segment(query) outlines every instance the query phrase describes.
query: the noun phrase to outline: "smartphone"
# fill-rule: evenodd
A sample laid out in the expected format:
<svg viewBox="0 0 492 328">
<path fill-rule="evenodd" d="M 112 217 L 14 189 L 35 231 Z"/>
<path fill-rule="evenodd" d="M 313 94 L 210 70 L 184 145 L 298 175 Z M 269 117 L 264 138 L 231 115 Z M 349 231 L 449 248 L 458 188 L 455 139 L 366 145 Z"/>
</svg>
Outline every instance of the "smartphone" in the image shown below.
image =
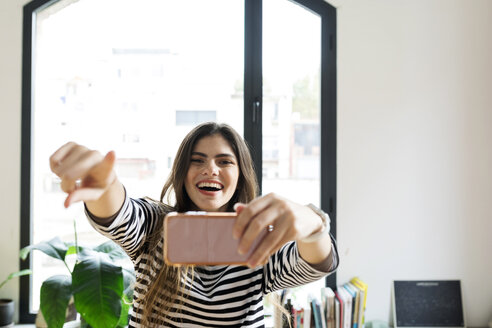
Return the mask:
<svg viewBox="0 0 492 328">
<path fill-rule="evenodd" d="M 254 242 L 248 253 L 242 255 L 237 252 L 239 241 L 234 239 L 232 232 L 237 216 L 235 212 L 189 212 L 183 213 L 171 212 L 164 218 L 164 259 L 167 265 L 218 265 L 229 264 L 246 265 L 247 260 L 261 240 L 263 239 L 267 231 L 262 232 Z"/>
</svg>

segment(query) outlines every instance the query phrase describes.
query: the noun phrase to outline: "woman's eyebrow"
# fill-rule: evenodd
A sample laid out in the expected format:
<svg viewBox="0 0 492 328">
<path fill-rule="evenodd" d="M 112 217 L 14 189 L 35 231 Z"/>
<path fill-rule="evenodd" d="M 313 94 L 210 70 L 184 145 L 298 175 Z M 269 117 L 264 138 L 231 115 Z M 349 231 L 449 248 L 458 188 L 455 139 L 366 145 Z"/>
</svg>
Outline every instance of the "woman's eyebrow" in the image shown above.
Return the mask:
<svg viewBox="0 0 492 328">
<path fill-rule="evenodd" d="M 234 158 L 236 157 L 232 154 L 226 153 L 220 153 L 222 154 L 218 154 L 214 157 L 218 158 L 221 157 L 227 157 Z"/>
<path fill-rule="evenodd" d="M 226 157 L 234 158 L 236 157 L 232 154 L 228 153 L 222 153 L 215 155 L 215 158 Z M 207 154 L 199 152 L 192 152 L 191 155 L 194 155 L 203 157 L 207 158 L 208 156 Z"/>
</svg>

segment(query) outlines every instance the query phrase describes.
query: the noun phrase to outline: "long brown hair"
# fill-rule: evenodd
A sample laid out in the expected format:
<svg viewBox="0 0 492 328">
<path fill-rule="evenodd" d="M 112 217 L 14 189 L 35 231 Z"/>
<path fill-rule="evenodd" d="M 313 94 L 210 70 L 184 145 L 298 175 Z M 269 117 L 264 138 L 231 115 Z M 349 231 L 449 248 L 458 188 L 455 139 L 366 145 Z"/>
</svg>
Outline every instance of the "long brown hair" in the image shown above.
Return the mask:
<svg viewBox="0 0 492 328">
<path fill-rule="evenodd" d="M 207 136 L 220 135 L 228 142 L 236 157 L 239 165 L 239 176 L 236 190 L 228 203 L 227 210 L 232 212 L 234 204 L 238 202 L 247 203 L 254 199 L 258 192 L 258 186 L 249 148 L 243 139 L 233 128 L 226 124 L 220 124 L 213 122 L 208 122 L 199 125 L 189 132 L 183 140 L 178 150 L 169 176 L 161 192 L 160 202 L 164 213 L 169 212 L 169 205 L 174 195 L 176 203 L 172 206 L 175 211 L 182 212 L 191 210 L 193 205 L 185 189 L 185 181 L 191 158 L 191 154 L 198 141 Z M 164 262 L 162 267 L 149 287 L 144 299 L 144 307 L 142 324 L 156 327 L 164 325 L 164 318 L 169 318 L 170 313 L 182 305 L 182 300 L 179 296 L 184 294 L 184 285 L 183 281 L 189 277 L 193 281 L 193 267 L 184 266 L 180 267 L 167 266 Z M 162 238 L 162 226 L 161 222 L 157 231 L 149 237 L 151 249 L 155 249 Z M 151 316 L 153 307 L 159 299 L 163 302 L 159 305 L 160 319 Z"/>
</svg>

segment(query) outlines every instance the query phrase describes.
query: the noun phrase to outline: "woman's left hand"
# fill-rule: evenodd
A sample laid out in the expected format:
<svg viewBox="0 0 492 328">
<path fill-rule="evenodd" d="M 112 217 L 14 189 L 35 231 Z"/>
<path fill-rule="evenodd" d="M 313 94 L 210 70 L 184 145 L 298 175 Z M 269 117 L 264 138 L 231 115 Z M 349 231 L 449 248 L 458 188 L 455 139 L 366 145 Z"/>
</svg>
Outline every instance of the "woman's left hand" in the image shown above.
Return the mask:
<svg viewBox="0 0 492 328">
<path fill-rule="evenodd" d="M 265 237 L 248 259 L 248 266 L 253 267 L 267 262 L 269 257 L 286 243 L 292 240 L 300 240 L 322 229 L 322 222 L 319 216 L 312 210 L 308 207 L 290 201 L 273 193 L 255 199 L 247 204 L 238 203 L 234 206 L 238 216 L 233 231 L 234 238 L 240 239 L 238 250 L 239 253 L 244 254 L 248 252 L 254 241 L 264 230 L 270 230 Z"/>
</svg>

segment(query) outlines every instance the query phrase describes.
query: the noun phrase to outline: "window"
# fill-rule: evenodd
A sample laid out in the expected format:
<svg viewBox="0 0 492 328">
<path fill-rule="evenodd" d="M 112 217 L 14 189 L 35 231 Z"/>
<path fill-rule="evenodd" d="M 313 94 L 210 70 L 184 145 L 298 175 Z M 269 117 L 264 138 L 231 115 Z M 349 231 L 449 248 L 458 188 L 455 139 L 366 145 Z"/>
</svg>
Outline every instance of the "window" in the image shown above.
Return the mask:
<svg viewBox="0 0 492 328">
<path fill-rule="evenodd" d="M 322 0 L 299 1 L 275 0 L 221 0 L 181 2 L 172 1 L 134 0 L 32 1 L 24 7 L 24 54 L 23 89 L 21 242 L 23 246 L 53 237 L 53 231 L 67 241 L 73 241 L 73 219 L 77 224 L 79 239 L 91 244 L 103 240 L 86 222 L 80 204 L 65 211 L 62 206 L 64 196 L 48 165 L 48 156 L 64 142 L 72 140 L 101 151 L 115 150 L 117 155 L 116 171 L 133 196 L 147 196 L 158 198 L 180 141 L 194 124 L 211 120 L 227 122 L 244 135 L 251 147 L 262 191 L 287 191 L 287 196 L 303 202 L 315 202 L 331 214 L 333 232 L 336 224 L 335 202 L 336 180 L 335 142 L 336 132 L 335 18 L 334 9 Z M 41 254 L 35 252 L 29 263 L 21 262 L 21 267 L 33 266 L 34 276 L 22 279 L 20 322 L 32 322 L 39 305 L 39 289 L 42 281 L 61 269 Z M 299 189 L 315 193 L 301 200 Z M 334 286 L 334 275 L 327 283 Z"/>
</svg>

